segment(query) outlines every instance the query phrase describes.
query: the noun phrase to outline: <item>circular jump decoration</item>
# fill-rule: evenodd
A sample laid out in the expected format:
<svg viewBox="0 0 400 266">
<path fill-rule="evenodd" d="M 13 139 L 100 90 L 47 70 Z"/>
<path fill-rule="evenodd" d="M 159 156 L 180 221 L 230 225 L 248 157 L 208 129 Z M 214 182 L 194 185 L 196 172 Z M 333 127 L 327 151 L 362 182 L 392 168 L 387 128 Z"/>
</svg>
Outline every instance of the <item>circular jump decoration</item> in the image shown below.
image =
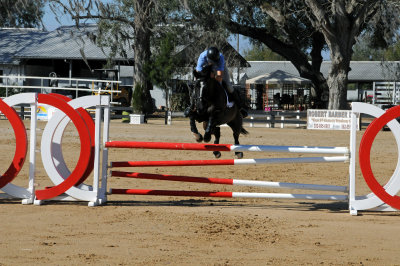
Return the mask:
<svg viewBox="0 0 400 266">
<path fill-rule="evenodd" d="M 16 147 L 14 157 L 10 165 L 4 174 L 0 178 L 0 189 L 6 185 L 14 179 L 18 174 L 22 168 L 26 158 L 27 150 L 27 138 L 25 126 L 19 116 L 13 108 L 8 105 L 0 98 L 0 110 L 7 118 L 11 124 L 15 135 L 16 143 Z"/>
<path fill-rule="evenodd" d="M 50 105 L 55 107 L 64 112 L 71 120 L 75 126 L 78 131 L 81 145 L 80 154 L 77 165 L 68 178 L 67 178 L 61 183 L 53 187 L 42 190 L 36 190 L 36 198 L 39 200 L 43 200 L 53 198 L 63 193 L 73 186 L 77 184 L 85 173 L 90 160 L 91 154 L 91 144 L 90 135 L 85 122 L 79 114 L 66 102 L 60 98 L 51 95 L 39 94 L 38 97 L 38 102 Z"/>
<path fill-rule="evenodd" d="M 374 194 L 378 197 L 384 202 L 396 209 L 400 209 L 400 197 L 395 195 L 390 195 L 379 183 L 376 179 L 372 171 L 370 159 L 370 153 L 373 141 L 380 130 L 390 121 L 399 117 L 400 113 L 400 106 L 396 106 L 391 108 L 378 118 L 372 121 L 364 133 L 360 143 L 359 152 L 359 161 L 361 170 L 364 178 L 367 184 Z"/>
<path fill-rule="evenodd" d="M 50 178 L 54 184 L 59 184 L 64 182 L 71 174 L 71 172 L 68 168 L 63 156 L 61 146 L 64 130 L 71 119 L 62 112 L 56 112 L 48 122 L 42 134 L 41 149 L 42 160 L 44 168 Z M 70 187 L 66 193 L 74 198 L 82 200 L 94 202 L 96 199 L 97 195 L 92 186 L 81 183 L 87 178 L 94 168 L 94 161 L 95 153 L 94 149 L 95 137 L 95 125 L 93 120 L 88 112 L 84 108 L 95 106 L 100 103 L 98 97 L 94 96 L 86 96 L 74 99 L 75 100 L 66 99 L 57 95 L 53 95 L 56 97 L 65 100 L 80 115 L 86 124 L 90 137 L 90 148 L 88 152 L 91 154 L 89 162 L 86 166 L 86 170 L 77 183 Z"/>
<path fill-rule="evenodd" d="M 72 105 L 80 115 L 85 122 L 87 127 L 89 131 L 91 143 L 91 155 L 89 163 L 87 168 L 80 180 L 76 185 L 77 186 L 84 182 L 88 177 L 92 171 L 94 167 L 94 155 L 95 129 L 95 125 L 93 120 L 89 113 L 83 107 L 75 108 L 75 105 Z M 70 175 L 70 172 L 65 163 L 63 156 L 62 151 L 60 146 L 53 146 L 55 147 L 50 147 L 49 151 L 53 157 L 57 155 L 60 158 L 56 158 L 59 163 L 59 167 L 63 167 L 66 169 L 62 169 L 66 175 Z M 51 132 L 55 138 L 56 135 L 60 138 L 57 142 L 61 142 L 62 134 L 66 126 L 70 120 L 65 118 L 65 122 L 54 130 L 52 130 L 56 132 Z M 69 103 L 72 101 L 72 104 L 78 100 L 73 100 L 66 96 L 59 94 L 54 93 L 50 93 L 50 95 L 57 97 Z M 59 135 L 57 131 L 62 131 Z"/>
</svg>

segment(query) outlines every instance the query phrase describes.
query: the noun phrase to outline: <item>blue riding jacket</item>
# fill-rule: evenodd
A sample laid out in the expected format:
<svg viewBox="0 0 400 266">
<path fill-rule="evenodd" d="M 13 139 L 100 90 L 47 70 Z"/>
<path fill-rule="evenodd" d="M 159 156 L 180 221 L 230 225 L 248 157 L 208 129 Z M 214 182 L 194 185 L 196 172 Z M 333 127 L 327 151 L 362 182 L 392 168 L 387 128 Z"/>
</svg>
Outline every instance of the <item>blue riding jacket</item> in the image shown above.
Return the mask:
<svg viewBox="0 0 400 266">
<path fill-rule="evenodd" d="M 196 68 L 196 71 L 202 71 L 204 66 L 208 65 L 209 63 L 210 60 L 207 57 L 207 50 L 206 50 L 200 54 L 198 60 Z M 224 71 L 225 69 L 225 62 L 224 57 L 221 52 L 220 55 L 220 59 L 218 63 L 219 64 L 213 64 L 213 71 Z M 212 62 L 210 62 L 210 63 L 214 63 Z"/>
</svg>

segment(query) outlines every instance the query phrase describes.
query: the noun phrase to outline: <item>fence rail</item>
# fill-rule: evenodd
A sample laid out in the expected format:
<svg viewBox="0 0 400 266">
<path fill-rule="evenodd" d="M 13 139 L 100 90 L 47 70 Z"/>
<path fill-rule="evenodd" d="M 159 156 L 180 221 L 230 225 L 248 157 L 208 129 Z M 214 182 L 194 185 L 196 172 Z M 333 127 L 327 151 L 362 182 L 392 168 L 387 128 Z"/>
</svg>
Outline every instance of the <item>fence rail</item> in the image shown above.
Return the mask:
<svg viewBox="0 0 400 266">
<path fill-rule="evenodd" d="M 274 111 L 266 112 L 250 112 L 248 117 L 243 120 L 250 127 L 261 127 L 274 128 L 278 123 L 280 128 L 285 128 L 285 125 L 293 125 L 297 128 L 301 127 L 305 128 L 307 124 L 306 118 L 307 116 L 307 112 Z M 115 106 L 110 108 L 110 119 L 130 119 L 129 115 L 132 111 L 132 107 L 121 107 Z M 20 104 L 13 107 L 22 119 L 30 119 L 31 116 L 29 104 Z M 146 115 L 146 119 L 165 119 L 167 125 L 167 112 L 163 113 L 151 114 Z M 364 114 L 360 118 L 360 128 L 366 128 L 371 122 L 363 120 L 364 119 L 369 119 L 374 117 Z M 183 112 L 178 111 L 176 112 L 171 112 L 171 118 L 184 118 Z M 4 115 L 3 116 L 0 111 L 0 119 L 6 119 Z M 88 109 L 93 118 L 94 116 L 94 111 L 93 113 Z"/>
<path fill-rule="evenodd" d="M 280 128 L 284 128 L 286 124 L 294 125 L 299 128 L 300 126 L 304 127 L 308 122 L 303 118 L 307 118 L 307 112 L 303 111 L 268 111 L 270 112 L 256 113 L 250 113 L 248 118 L 244 119 L 244 123 L 249 123 L 249 127 L 254 127 L 257 125 L 265 125 L 265 127 L 275 128 L 276 124 L 280 124 Z"/>
</svg>

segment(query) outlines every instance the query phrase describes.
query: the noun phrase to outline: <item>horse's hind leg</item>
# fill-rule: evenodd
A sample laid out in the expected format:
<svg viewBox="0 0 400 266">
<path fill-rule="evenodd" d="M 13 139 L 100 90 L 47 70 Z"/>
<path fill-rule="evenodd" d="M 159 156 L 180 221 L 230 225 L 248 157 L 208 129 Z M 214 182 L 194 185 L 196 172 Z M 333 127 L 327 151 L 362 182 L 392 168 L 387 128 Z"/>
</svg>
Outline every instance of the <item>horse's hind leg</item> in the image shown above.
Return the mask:
<svg viewBox="0 0 400 266">
<path fill-rule="evenodd" d="M 220 136 L 221 135 L 220 132 L 220 127 L 215 127 L 213 132 L 215 137 L 214 144 L 219 144 Z M 213 153 L 215 157 L 216 158 L 220 158 L 221 156 L 221 152 L 219 151 L 213 151 Z"/>
</svg>

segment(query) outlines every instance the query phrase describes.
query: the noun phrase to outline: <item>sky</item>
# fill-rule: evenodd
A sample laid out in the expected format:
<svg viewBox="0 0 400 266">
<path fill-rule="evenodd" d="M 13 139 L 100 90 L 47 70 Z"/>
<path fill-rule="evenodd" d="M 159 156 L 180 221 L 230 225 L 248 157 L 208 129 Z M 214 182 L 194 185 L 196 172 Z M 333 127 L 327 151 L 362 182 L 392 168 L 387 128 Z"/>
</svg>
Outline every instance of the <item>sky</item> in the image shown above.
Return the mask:
<svg viewBox="0 0 400 266">
<path fill-rule="evenodd" d="M 43 18 L 43 22 L 46 29 L 50 31 L 51 31 L 61 26 L 62 25 L 69 25 L 73 24 L 72 20 L 66 16 L 63 16 L 59 18 L 59 19 L 62 24 L 61 24 L 57 21 L 55 16 L 48 6 L 47 4 L 45 8 L 45 13 Z"/>
</svg>

